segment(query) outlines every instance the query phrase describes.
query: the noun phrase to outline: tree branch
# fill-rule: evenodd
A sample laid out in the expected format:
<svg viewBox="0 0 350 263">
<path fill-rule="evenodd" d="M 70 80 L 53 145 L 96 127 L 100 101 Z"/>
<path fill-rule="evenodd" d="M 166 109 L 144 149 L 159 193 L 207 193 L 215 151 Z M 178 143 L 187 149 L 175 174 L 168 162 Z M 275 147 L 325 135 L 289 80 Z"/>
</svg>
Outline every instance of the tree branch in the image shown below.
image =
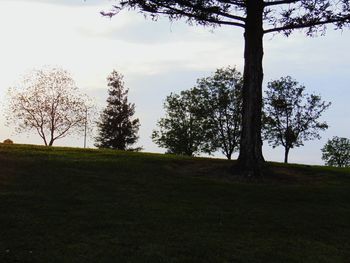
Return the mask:
<svg viewBox="0 0 350 263">
<path fill-rule="evenodd" d="M 278 32 L 288 30 L 300 29 L 314 27 L 312 26 L 317 26 L 329 24 L 334 23 L 341 22 L 345 20 L 349 20 L 350 22 L 350 15 L 349 15 L 342 17 L 332 18 L 322 21 L 309 21 L 304 23 L 296 24 L 292 24 L 284 26 L 264 30 L 264 34 L 270 33 L 273 32 Z"/>
<path fill-rule="evenodd" d="M 301 1 L 299 0 L 282 0 L 278 1 L 270 2 L 265 2 L 264 5 L 265 7 L 270 6 L 280 5 L 287 4 L 291 4 L 296 3 Z"/>
</svg>

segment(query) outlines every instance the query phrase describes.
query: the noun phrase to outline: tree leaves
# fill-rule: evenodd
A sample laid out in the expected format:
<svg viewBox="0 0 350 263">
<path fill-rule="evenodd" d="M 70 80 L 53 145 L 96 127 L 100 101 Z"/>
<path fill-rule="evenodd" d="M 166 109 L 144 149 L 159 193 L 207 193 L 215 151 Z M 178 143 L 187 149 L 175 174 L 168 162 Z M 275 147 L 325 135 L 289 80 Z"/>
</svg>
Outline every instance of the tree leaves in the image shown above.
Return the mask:
<svg viewBox="0 0 350 263">
<path fill-rule="evenodd" d="M 324 147 L 321 149 L 322 153 L 322 159 L 325 161 L 326 165 L 332 166 L 343 167 L 350 167 L 350 140 L 346 138 L 334 136 L 331 140 L 328 140 Z"/>
<path fill-rule="evenodd" d="M 202 152 L 210 154 L 218 150 L 222 151 L 229 160 L 233 152 L 238 149 L 240 135 L 241 131 L 242 89 L 242 75 L 234 68 L 227 67 L 227 68 L 218 69 L 212 76 L 197 80 L 197 85 L 192 89 L 183 91 L 179 94 L 170 94 L 166 99 L 164 106 L 167 115 L 157 122 L 158 130 L 153 131 L 152 136 L 153 141 L 161 147 L 167 149 L 169 153 L 187 155 L 191 156 Z"/>
<path fill-rule="evenodd" d="M 287 153 L 292 148 L 302 146 L 304 141 L 311 140 L 315 138 L 320 139 L 319 132 L 328 128 L 328 125 L 324 122 L 320 122 L 319 120 L 323 112 L 329 107 L 331 103 L 327 103 L 321 100 L 320 96 L 313 94 L 309 95 L 304 93 L 305 87 L 300 85 L 289 76 L 277 80 L 269 82 L 267 86 L 266 95 L 264 99 L 264 116 L 263 120 L 264 126 L 264 137 L 272 147 L 282 145 Z"/>
</svg>

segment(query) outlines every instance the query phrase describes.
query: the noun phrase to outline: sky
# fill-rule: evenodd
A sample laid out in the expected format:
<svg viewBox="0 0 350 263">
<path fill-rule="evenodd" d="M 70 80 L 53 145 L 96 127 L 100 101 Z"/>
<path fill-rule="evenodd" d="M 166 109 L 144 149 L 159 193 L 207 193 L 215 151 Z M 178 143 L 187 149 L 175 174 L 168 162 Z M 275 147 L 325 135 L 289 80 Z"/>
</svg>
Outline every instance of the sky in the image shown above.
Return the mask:
<svg viewBox="0 0 350 263">
<path fill-rule="evenodd" d="M 164 116 L 163 104 L 165 97 L 171 93 L 192 88 L 198 78 L 209 76 L 218 68 L 229 66 L 236 66 L 238 70 L 243 71 L 243 29 L 231 27 L 209 28 L 187 25 L 183 21 L 169 22 L 165 17 L 155 22 L 135 12 L 123 12 L 110 19 L 100 15 L 100 11 L 108 11 L 113 1 L 103 0 L 0 0 L 0 75 L 0 142 L 10 137 L 15 143 L 42 144 L 40 137 L 33 132 L 26 134 L 15 134 L 15 127 L 6 125 L 4 113 L 6 109 L 6 92 L 8 88 L 18 85 L 20 78 L 34 68 L 40 68 L 44 66 L 59 66 L 70 71 L 78 87 L 85 93 L 92 97 L 100 111 L 106 105 L 107 91 L 106 78 L 114 69 L 123 74 L 126 86 L 129 90 L 129 101 L 136 104 L 136 115 L 141 123 L 139 144 L 147 152 L 165 152 L 153 143 L 150 137 L 158 119 Z M 322 139 L 305 142 L 304 146 L 290 150 L 289 159 L 290 163 L 323 164 L 320 148 L 333 136 L 350 137 L 349 108 L 350 88 L 350 54 L 348 47 L 350 40 L 350 31 L 334 31 L 330 28 L 325 36 L 309 38 L 298 32 L 288 38 L 278 35 L 267 35 L 264 39 L 264 88 L 267 82 L 289 75 L 305 86 L 308 93 L 320 94 L 323 100 L 332 102 L 332 106 L 322 117 L 330 126 L 328 130 L 321 133 Z M 283 147 L 273 149 L 264 143 L 263 151 L 266 161 L 283 161 Z M 83 137 L 71 136 L 56 142 L 57 146 L 83 147 Z M 93 147 L 94 141 L 92 137 L 88 141 L 88 147 Z M 224 157 L 218 153 L 215 157 Z"/>
</svg>

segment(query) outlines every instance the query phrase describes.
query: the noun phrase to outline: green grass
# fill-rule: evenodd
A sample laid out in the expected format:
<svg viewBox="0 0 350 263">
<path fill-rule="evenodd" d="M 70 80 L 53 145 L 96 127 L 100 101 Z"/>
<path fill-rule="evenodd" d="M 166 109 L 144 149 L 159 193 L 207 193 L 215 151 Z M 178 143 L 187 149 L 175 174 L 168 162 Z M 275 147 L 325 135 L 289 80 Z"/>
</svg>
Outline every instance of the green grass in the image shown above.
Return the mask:
<svg viewBox="0 0 350 263">
<path fill-rule="evenodd" d="M 350 170 L 324 167 L 271 163 L 268 174 L 260 181 L 247 182 L 234 174 L 234 161 L 200 158 L 190 158 L 167 155 L 67 148 L 48 148 L 36 146 L 0 145 L 0 262 L 184 262 L 350 262 Z"/>
</svg>

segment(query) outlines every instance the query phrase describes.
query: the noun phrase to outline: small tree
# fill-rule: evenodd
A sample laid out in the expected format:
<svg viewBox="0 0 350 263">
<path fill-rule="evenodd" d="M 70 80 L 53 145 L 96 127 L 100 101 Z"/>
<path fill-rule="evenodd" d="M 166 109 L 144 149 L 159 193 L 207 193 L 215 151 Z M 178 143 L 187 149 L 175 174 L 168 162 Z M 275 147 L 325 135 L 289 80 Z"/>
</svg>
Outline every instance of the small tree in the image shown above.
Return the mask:
<svg viewBox="0 0 350 263">
<path fill-rule="evenodd" d="M 9 104 L 7 118 L 8 124 L 15 124 L 18 133 L 35 130 L 43 140 L 46 146 L 52 146 L 56 140 L 77 132 L 81 132 L 86 120 L 87 97 L 79 92 L 71 76 L 67 71 L 60 68 L 52 67 L 48 67 L 38 70 L 34 70 L 24 78 L 23 83 L 20 87 L 10 88 L 8 93 L 9 95 Z"/>
<path fill-rule="evenodd" d="M 350 139 L 335 136 L 330 140 L 328 140 L 324 147 L 321 149 L 322 153 L 322 160 L 324 160 L 326 165 L 330 166 L 345 167 L 350 167 Z"/>
<path fill-rule="evenodd" d="M 140 124 L 138 118 L 133 119 L 135 112 L 135 105 L 128 102 L 128 89 L 124 88 L 123 76 L 116 71 L 114 69 L 111 74 L 107 78 L 108 92 L 107 105 L 101 114 L 99 122 L 97 123 L 99 136 L 97 137 L 95 146 L 99 148 L 110 148 L 120 150 L 139 150 L 142 148 L 133 148 L 129 147 L 137 142 L 138 138 L 138 132 Z"/>
<path fill-rule="evenodd" d="M 217 69 L 213 76 L 197 80 L 197 87 L 200 91 L 202 110 L 202 117 L 206 119 L 206 135 L 207 141 L 213 151 L 220 149 L 225 156 L 230 160 L 233 152 L 239 149 L 239 145 L 241 132 L 242 106 L 242 75 L 234 68 L 229 67 L 225 68 Z"/>
<path fill-rule="evenodd" d="M 328 125 L 324 122 L 319 122 L 320 115 L 331 105 L 321 100 L 321 97 L 313 94 L 309 95 L 304 93 L 305 87 L 300 85 L 294 80 L 288 76 L 268 83 L 265 99 L 265 112 L 264 123 L 265 127 L 264 136 L 272 147 L 282 145 L 285 149 L 284 163 L 288 163 L 288 155 L 291 148 L 302 146 L 304 141 L 311 140 L 315 138 L 320 139 L 319 132 L 328 128 Z"/>
<path fill-rule="evenodd" d="M 191 156 L 203 152 L 211 153 L 210 145 L 207 143 L 205 135 L 206 134 L 205 127 L 205 118 L 201 118 L 201 114 L 199 90 L 195 88 L 189 90 L 183 91 L 179 94 L 175 94 L 173 93 L 167 96 L 164 106 L 166 112 L 166 116 L 158 121 L 157 125 L 159 129 L 152 132 L 152 139 L 159 147 L 166 148 L 168 153 L 170 153 Z"/>
</svg>

